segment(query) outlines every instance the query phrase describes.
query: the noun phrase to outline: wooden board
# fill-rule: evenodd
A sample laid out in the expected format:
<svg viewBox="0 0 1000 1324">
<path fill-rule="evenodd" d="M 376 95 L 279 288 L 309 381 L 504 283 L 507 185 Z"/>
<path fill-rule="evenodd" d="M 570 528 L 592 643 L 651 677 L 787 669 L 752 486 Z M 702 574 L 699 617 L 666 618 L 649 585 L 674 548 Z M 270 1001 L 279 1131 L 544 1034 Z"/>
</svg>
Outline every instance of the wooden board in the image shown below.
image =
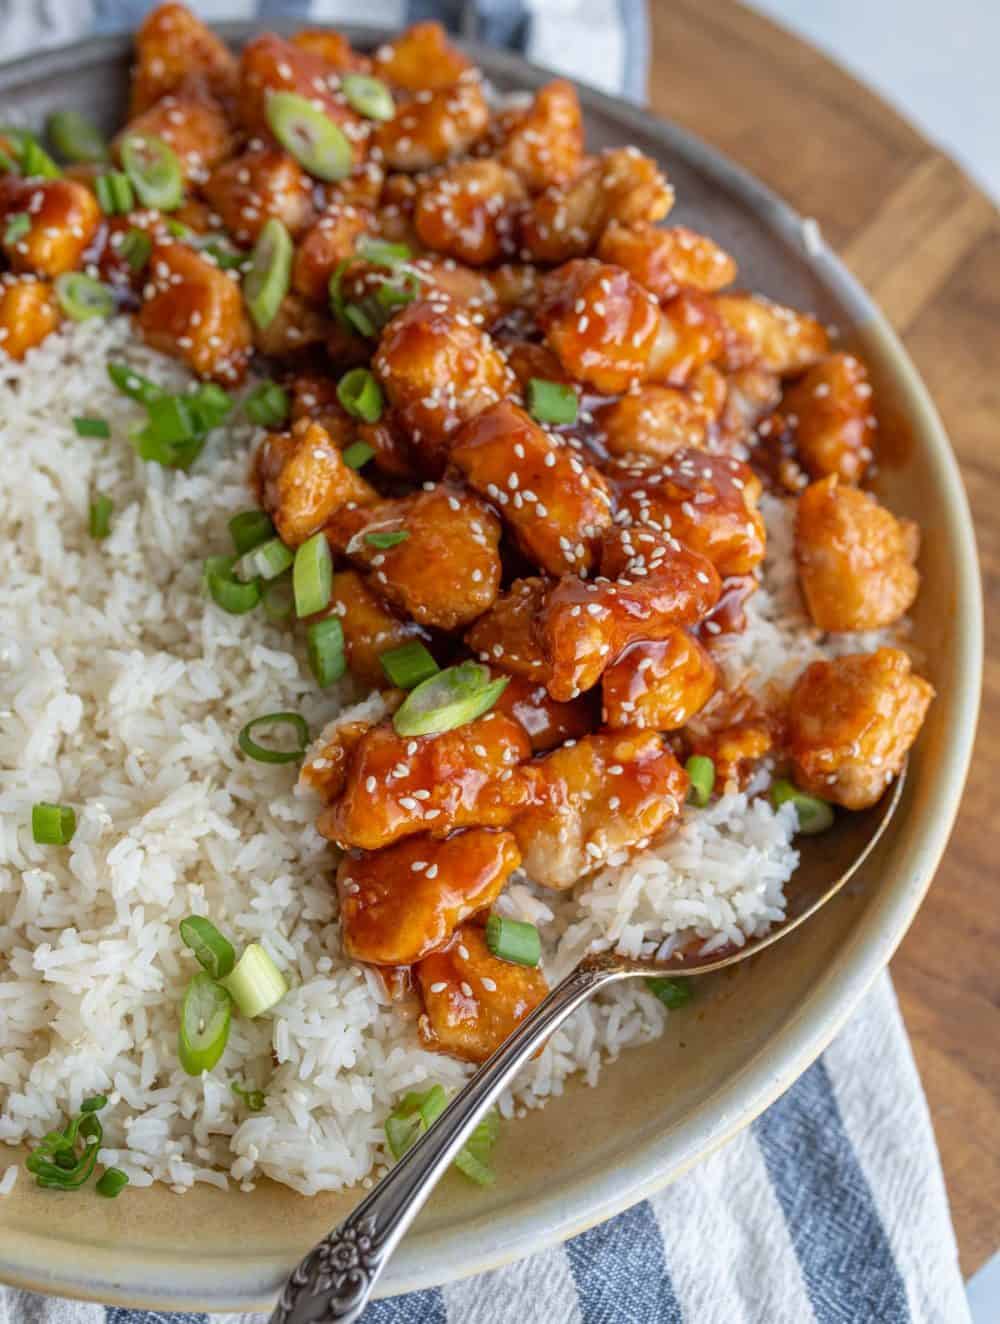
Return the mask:
<svg viewBox="0 0 1000 1324">
<path fill-rule="evenodd" d="M 987 613 L 987 666 L 977 750 L 957 828 L 931 892 L 891 968 L 930 1105 L 952 1206 L 963 1271 L 970 1275 L 1000 1246 L 1000 816 L 992 813 L 1000 777 L 1000 646 L 1000 614 L 993 612 L 1000 590 L 1000 213 L 962 171 L 876 96 L 811 47 L 731 0 L 651 0 L 653 42 L 649 105 L 731 155 L 806 215 L 812 217 L 893 321 L 937 403 L 961 462 L 977 526 Z"/>
</svg>

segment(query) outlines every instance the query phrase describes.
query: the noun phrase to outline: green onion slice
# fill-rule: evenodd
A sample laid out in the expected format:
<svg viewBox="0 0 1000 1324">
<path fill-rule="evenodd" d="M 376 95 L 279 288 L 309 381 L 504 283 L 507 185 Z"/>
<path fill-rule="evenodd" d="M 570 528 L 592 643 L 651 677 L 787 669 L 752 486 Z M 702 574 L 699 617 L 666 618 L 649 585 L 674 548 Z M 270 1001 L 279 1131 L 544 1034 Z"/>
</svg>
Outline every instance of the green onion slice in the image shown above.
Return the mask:
<svg viewBox="0 0 1000 1324">
<path fill-rule="evenodd" d="M 532 924 L 511 919 L 492 912 L 487 920 L 485 935 L 486 944 L 490 952 L 499 959 L 516 964 L 534 967 L 538 965 L 541 958 L 541 944 L 538 929 Z"/>
<path fill-rule="evenodd" d="M 123 139 L 120 155 L 123 167 L 139 199 L 145 207 L 168 212 L 180 207 L 184 194 L 183 174 L 177 156 L 168 144 L 158 137 L 132 134 Z"/>
<path fill-rule="evenodd" d="M 367 118 L 382 121 L 391 120 L 395 114 L 395 104 L 391 93 L 387 85 L 376 78 L 358 73 L 347 73 L 341 77 L 341 89 L 350 107 Z"/>
<path fill-rule="evenodd" d="M 152 251 L 152 239 L 143 231 L 133 227 L 124 233 L 117 247 L 117 254 L 125 260 L 133 272 L 137 272 L 145 268 L 149 261 Z"/>
<path fill-rule="evenodd" d="M 263 227 L 253 250 L 250 267 L 243 279 L 243 292 L 250 313 L 258 328 L 265 329 L 274 319 L 290 285 L 293 254 L 293 244 L 288 232 L 279 219 L 271 217 Z"/>
<path fill-rule="evenodd" d="M 834 821 L 834 810 L 828 802 L 800 790 L 790 781 L 783 779 L 776 779 L 771 786 L 770 797 L 773 808 L 778 809 L 787 802 L 792 802 L 795 808 L 798 820 L 798 832 L 804 835 L 815 835 L 830 828 Z"/>
<path fill-rule="evenodd" d="M 234 575 L 245 582 L 256 579 L 271 580 L 277 578 L 294 563 L 294 554 L 279 538 L 275 537 L 257 546 L 243 555 L 234 567 Z"/>
<path fill-rule="evenodd" d="M 677 1009 L 689 1003 L 693 996 L 693 988 L 690 979 L 679 979 L 664 977 L 650 977 L 645 980 L 646 985 L 655 996 L 669 1009 Z"/>
<path fill-rule="evenodd" d="M 386 310 L 391 314 L 398 308 L 413 302 L 420 295 L 422 284 L 421 278 L 416 272 L 404 272 L 401 280 L 398 284 L 396 279 L 383 281 L 375 291 L 375 300 L 381 309 Z M 382 315 L 379 320 L 384 323 L 387 319 Z"/>
<path fill-rule="evenodd" d="M 222 987 L 227 990 L 243 1015 L 252 1019 L 269 1010 L 279 1002 L 288 991 L 287 981 L 263 946 L 252 942 L 244 951 L 232 972 L 221 980 Z"/>
<path fill-rule="evenodd" d="M 249 261 L 249 255 L 245 252 L 232 246 L 224 237 L 211 237 L 197 244 L 203 254 L 209 256 L 221 270 L 234 270 L 243 269 Z"/>
<path fill-rule="evenodd" d="M 393 717 L 394 728 L 399 735 L 410 736 L 437 734 L 471 722 L 493 707 L 508 683 L 507 676 L 491 681 L 488 667 L 475 662 L 466 661 L 439 672 L 414 688 Z"/>
<path fill-rule="evenodd" d="M 246 398 L 244 402 L 245 412 L 250 421 L 261 427 L 274 428 L 285 422 L 290 412 L 290 404 L 287 392 L 274 381 L 266 381 L 258 385 Z"/>
<path fill-rule="evenodd" d="M 499 1116 L 495 1109 L 491 1109 L 480 1121 L 456 1156 L 454 1164 L 464 1175 L 478 1185 L 485 1186 L 493 1185 L 496 1175 L 490 1165 L 490 1157 L 499 1133 L 500 1125 Z"/>
<path fill-rule="evenodd" d="M 216 556 L 207 559 L 205 563 L 205 582 L 211 596 L 218 606 L 231 614 L 244 614 L 258 605 L 261 595 L 261 589 L 258 582 L 244 583 L 235 579 L 233 572 L 235 558 Z"/>
<path fill-rule="evenodd" d="M 350 175 L 353 165 L 353 155 L 350 142 L 336 123 L 306 98 L 291 92 L 278 91 L 269 96 L 266 109 L 268 123 L 275 137 L 309 174 L 326 181 L 340 180 Z"/>
<path fill-rule="evenodd" d="M 132 399 L 147 405 L 167 394 L 161 386 L 137 372 L 123 362 L 109 362 L 107 366 L 108 375 L 118 390 Z"/>
<path fill-rule="evenodd" d="M 106 1169 L 97 1182 L 95 1188 L 99 1196 L 110 1199 L 115 1199 L 129 1183 L 129 1179 L 126 1173 L 120 1169 L 113 1167 Z"/>
<path fill-rule="evenodd" d="M 529 412 L 539 422 L 553 424 L 571 424 L 576 421 L 578 410 L 578 398 L 572 386 L 539 378 L 531 378 L 528 383 L 527 398 Z"/>
<path fill-rule="evenodd" d="M 690 782 L 688 802 L 699 807 L 705 807 L 708 803 L 715 786 L 716 771 L 713 759 L 700 755 L 693 755 L 686 760 L 685 767 Z"/>
<path fill-rule="evenodd" d="M 92 538 L 99 541 L 109 536 L 111 527 L 111 518 L 113 511 L 113 501 L 105 495 L 101 494 L 92 501 L 89 508 L 89 533 Z"/>
<path fill-rule="evenodd" d="M 181 939 L 194 954 L 200 965 L 214 979 L 220 979 L 231 972 L 235 964 L 235 951 L 232 945 L 209 920 L 201 916 L 190 915 L 180 922 L 179 931 Z"/>
<path fill-rule="evenodd" d="M 356 246 L 358 256 L 375 265 L 393 268 L 413 257 L 408 245 L 366 235 L 359 239 Z"/>
<path fill-rule="evenodd" d="M 360 442 L 351 443 L 342 453 L 343 462 L 350 468 L 360 470 L 375 454 L 375 449 L 365 442 Z"/>
<path fill-rule="evenodd" d="M 95 193 L 102 210 L 106 215 L 125 214 L 134 209 L 135 197 L 128 175 L 121 171 L 110 171 L 98 177 L 94 182 Z"/>
<path fill-rule="evenodd" d="M 384 671 L 391 684 L 401 689 L 412 689 L 425 680 L 438 673 L 439 668 L 435 660 L 423 643 L 417 640 L 412 640 L 396 648 L 381 654 L 379 660 Z"/>
<path fill-rule="evenodd" d="M 61 178 L 62 172 L 55 162 L 31 134 L 24 134 L 19 149 L 19 162 L 22 173 L 26 177 Z"/>
<path fill-rule="evenodd" d="M 71 807 L 57 803 L 39 802 L 32 807 L 32 832 L 34 841 L 39 844 L 66 845 L 71 841 L 76 829 L 76 813 Z"/>
<path fill-rule="evenodd" d="M 305 755 L 309 741 L 309 733 L 306 721 L 300 714 L 293 712 L 278 712 L 260 716 L 247 723 L 239 733 L 238 742 L 240 749 L 249 757 L 259 762 L 281 764 L 300 760 Z M 253 739 L 253 732 L 258 729 L 266 729 L 270 727 L 290 727 L 298 741 L 294 748 L 278 748 L 263 746 Z"/>
<path fill-rule="evenodd" d="M 98 438 L 105 439 L 110 437 L 111 433 L 110 425 L 105 419 L 93 417 L 77 416 L 72 419 L 73 426 L 77 435 L 83 438 Z"/>
<path fill-rule="evenodd" d="M 352 303 L 345 306 L 343 310 L 343 314 L 350 329 L 355 331 L 363 337 L 368 338 L 374 338 L 377 330 L 375 323 L 364 308 L 359 304 Z"/>
<path fill-rule="evenodd" d="M 243 1101 L 249 1112 L 258 1112 L 263 1110 L 266 1104 L 266 1095 L 264 1091 L 257 1089 L 247 1089 L 238 1082 L 233 1081 L 231 1085 L 232 1092 Z"/>
<path fill-rule="evenodd" d="M 435 1084 L 425 1091 L 409 1091 L 400 1101 L 386 1119 L 385 1129 L 388 1145 L 394 1157 L 399 1160 L 419 1137 L 436 1119 L 446 1107 L 447 1097 L 445 1090 L 440 1084 Z"/>
<path fill-rule="evenodd" d="M 63 1129 L 49 1132 L 42 1138 L 25 1160 L 25 1167 L 35 1176 L 38 1186 L 54 1189 L 69 1190 L 80 1188 L 92 1175 L 103 1138 L 103 1129 L 96 1113 L 107 1104 L 106 1096 L 96 1096 L 83 1102 L 80 1111 Z M 82 1150 L 78 1148 L 82 1141 Z"/>
<path fill-rule="evenodd" d="M 405 530 L 397 530 L 395 531 L 377 531 L 364 534 L 364 541 L 369 545 L 377 549 L 388 549 L 400 544 L 409 538 L 409 532 Z"/>
<path fill-rule="evenodd" d="M 222 1055 L 229 1037 L 232 1008 L 232 1001 L 227 991 L 206 972 L 201 972 L 193 977 L 186 991 L 182 1006 L 178 1042 L 178 1055 L 182 1068 L 190 1075 L 198 1075 L 213 1068 Z"/>
<path fill-rule="evenodd" d="M 293 571 L 293 584 L 296 612 L 300 618 L 323 611 L 329 605 L 332 589 L 332 557 L 326 535 L 321 531 L 311 537 L 296 550 Z"/>
<path fill-rule="evenodd" d="M 350 329 L 350 324 L 346 317 L 346 311 L 342 288 L 343 276 L 350 267 L 355 264 L 356 259 L 348 258 L 340 261 L 334 269 L 328 284 L 328 292 L 331 311 L 340 325 Z"/>
<path fill-rule="evenodd" d="M 340 379 L 337 388 L 338 399 L 348 413 L 368 423 L 378 422 L 383 410 L 383 395 L 380 385 L 374 376 L 368 369 L 360 367 L 351 370 Z"/>
<path fill-rule="evenodd" d="M 54 284 L 58 301 L 64 313 L 73 320 L 81 321 L 96 317 L 107 318 L 114 312 L 115 302 L 111 289 L 98 280 L 80 272 L 65 272 L 57 277 Z"/>
<path fill-rule="evenodd" d="M 76 110 L 59 110 L 50 114 L 46 121 L 46 135 L 60 155 L 66 160 L 73 163 L 99 162 L 108 159 L 108 144 L 93 122 Z"/>
<path fill-rule="evenodd" d="M 221 386 L 211 382 L 204 382 L 184 398 L 188 407 L 193 412 L 196 428 L 207 432 L 222 423 L 232 409 L 233 399 Z"/>
<path fill-rule="evenodd" d="M 339 617 L 332 616 L 310 623 L 307 630 L 307 648 L 310 667 L 320 687 L 326 687 L 340 679 L 346 671 L 343 628 Z"/>
<path fill-rule="evenodd" d="M 239 513 L 229 521 L 228 527 L 237 555 L 243 555 L 275 536 L 275 527 L 269 516 L 263 510 L 251 509 Z"/>
<path fill-rule="evenodd" d="M 291 584 L 286 578 L 280 581 L 268 584 L 263 588 L 262 602 L 264 611 L 269 620 L 276 622 L 287 621 L 292 615 L 294 607 L 294 597 Z"/>
<path fill-rule="evenodd" d="M 31 218 L 27 212 L 21 211 L 10 215 L 7 219 L 4 230 L 3 241 L 5 245 L 14 245 L 31 231 Z"/>
</svg>

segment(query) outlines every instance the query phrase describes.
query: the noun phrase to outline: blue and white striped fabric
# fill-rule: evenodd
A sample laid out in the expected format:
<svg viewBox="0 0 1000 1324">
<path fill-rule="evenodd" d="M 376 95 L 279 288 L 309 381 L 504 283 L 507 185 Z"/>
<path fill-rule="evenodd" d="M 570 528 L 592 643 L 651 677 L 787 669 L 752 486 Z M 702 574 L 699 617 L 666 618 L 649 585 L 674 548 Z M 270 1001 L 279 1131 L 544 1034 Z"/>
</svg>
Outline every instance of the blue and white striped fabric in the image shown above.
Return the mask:
<svg viewBox="0 0 1000 1324">
<path fill-rule="evenodd" d="M 927 1108 L 888 977 L 884 975 L 839 1039 L 757 1123 L 673 1186 L 564 1245 L 481 1277 L 373 1304 L 367 1324 L 759 1324 L 969 1324 L 941 1172 Z M 323 24 L 356 20 L 392 26 L 430 16 L 609 91 L 644 97 L 647 57 L 645 0 L 479 0 L 474 7 L 459 0 L 270 0 L 203 0 L 195 6 L 205 18 L 293 15 Z M 93 31 L 134 26 L 151 5 L 139 0 L 0 0 L 0 30 L 4 57 Z M 214 1324 L 210 1316 L 125 1310 L 37 1297 L 0 1287 L 0 1324 Z M 246 1324 L 262 1324 L 263 1317 L 246 1316 Z"/>
</svg>

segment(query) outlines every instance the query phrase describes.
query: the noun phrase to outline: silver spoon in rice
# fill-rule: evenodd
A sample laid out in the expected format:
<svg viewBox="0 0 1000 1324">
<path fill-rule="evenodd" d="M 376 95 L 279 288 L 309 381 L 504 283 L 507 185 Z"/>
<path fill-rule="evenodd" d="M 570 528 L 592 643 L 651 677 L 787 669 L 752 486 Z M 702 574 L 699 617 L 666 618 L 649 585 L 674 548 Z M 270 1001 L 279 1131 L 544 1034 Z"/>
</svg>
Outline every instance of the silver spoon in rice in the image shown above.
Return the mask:
<svg viewBox="0 0 1000 1324">
<path fill-rule="evenodd" d="M 287 1281 L 271 1318 L 272 1324 L 316 1324 L 334 1320 L 348 1323 L 359 1320 L 393 1251 L 472 1131 L 546 1039 L 589 997 L 619 980 L 643 976 L 687 977 L 719 971 L 750 958 L 788 935 L 829 901 L 855 875 L 885 831 L 901 799 L 906 773 L 905 766 L 891 789 L 870 810 L 838 816 L 835 831 L 796 839 L 801 861 L 787 887 L 787 917 L 762 936 L 750 939 L 742 946 L 704 954 L 693 944 L 660 961 L 625 957 L 611 951 L 588 955 L 556 986 L 466 1084 L 423 1135 L 343 1221 L 301 1261 Z"/>
</svg>

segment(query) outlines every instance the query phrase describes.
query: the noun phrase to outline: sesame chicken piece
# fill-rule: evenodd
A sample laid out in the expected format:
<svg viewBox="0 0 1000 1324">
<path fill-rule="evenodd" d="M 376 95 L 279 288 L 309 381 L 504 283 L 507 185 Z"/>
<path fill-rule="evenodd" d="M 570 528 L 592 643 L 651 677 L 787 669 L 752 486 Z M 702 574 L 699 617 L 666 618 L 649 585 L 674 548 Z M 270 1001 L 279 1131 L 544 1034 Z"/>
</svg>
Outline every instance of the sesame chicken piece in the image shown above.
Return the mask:
<svg viewBox="0 0 1000 1324">
<path fill-rule="evenodd" d="M 245 374 L 252 338 L 239 287 L 225 272 L 185 244 L 174 242 L 155 245 L 148 268 L 148 281 L 137 320 L 148 345 L 182 360 L 196 373 L 231 385 L 240 382 Z"/>
<path fill-rule="evenodd" d="M 371 461 L 385 474 L 412 480 L 416 475 L 409 448 L 392 410 L 385 411 L 377 423 L 367 424 L 351 417 L 341 405 L 337 396 L 337 382 L 331 377 L 302 372 L 291 382 L 291 418 L 293 422 L 303 417 L 315 419 L 330 433 L 342 451 L 356 441 L 363 441 L 375 451 Z"/>
<path fill-rule="evenodd" d="M 18 278 L 5 272 L 0 278 L 0 355 L 5 354 L 11 359 L 22 360 L 27 352 L 42 342 L 59 324 L 61 316 L 53 288 L 48 282 L 38 280 L 32 276 Z"/>
<path fill-rule="evenodd" d="M 612 220 L 600 239 L 596 253 L 602 261 L 623 267 L 641 285 L 664 301 L 673 297 L 684 287 L 710 293 L 722 289 L 736 277 L 736 262 L 709 237 L 682 226 L 664 228 L 644 222 L 629 227 Z"/>
<path fill-rule="evenodd" d="M 472 489 L 493 501 L 525 556 L 549 574 L 590 573 L 598 560 L 601 534 L 611 526 L 611 503 L 607 484 L 598 470 L 578 458 L 570 448 L 556 440 L 519 407 L 506 400 L 474 417 L 457 433 L 450 460 L 459 469 Z"/>
<path fill-rule="evenodd" d="M 290 39 L 292 44 L 321 58 L 328 65 L 337 72 L 355 72 L 368 73 L 371 69 L 371 62 L 370 58 L 354 50 L 346 36 L 339 31 L 323 28 L 310 28 L 298 31 Z"/>
<path fill-rule="evenodd" d="M 703 407 L 712 420 L 718 421 L 723 413 L 727 397 L 727 379 L 712 363 L 705 363 L 694 370 L 687 384 L 687 389 L 695 403 Z"/>
<path fill-rule="evenodd" d="M 383 164 L 370 157 L 355 165 L 351 174 L 340 180 L 327 182 L 318 192 L 318 196 L 325 200 L 326 206 L 354 207 L 360 210 L 373 212 L 378 207 L 386 176 Z"/>
<path fill-rule="evenodd" d="M 617 400 L 594 411 L 594 418 L 604 447 L 613 456 L 643 455 L 656 460 L 665 460 L 680 448 L 702 448 L 706 445 L 713 416 L 709 409 L 694 399 L 693 393 L 659 385 L 647 385 L 623 395 Z"/>
<path fill-rule="evenodd" d="M 734 372 L 755 362 L 780 376 L 795 375 L 819 361 L 828 351 L 828 336 L 822 324 L 814 317 L 773 302 L 761 295 L 735 292 L 715 295 L 714 304 L 724 327 L 725 347 L 722 365 L 724 372 Z"/>
<path fill-rule="evenodd" d="M 697 291 L 685 289 L 664 304 L 660 332 L 651 352 L 647 375 L 652 380 L 661 381 L 677 387 L 684 386 L 698 369 L 717 360 L 723 348 L 722 325 L 710 298 Z"/>
<path fill-rule="evenodd" d="M 896 622 L 911 607 L 919 588 L 919 575 L 914 565 L 919 545 L 919 527 L 912 521 L 898 519 L 872 495 L 845 484 L 834 474 L 807 487 L 798 500 L 795 533 L 795 554 L 801 588 L 813 621 L 820 629 L 835 631 L 876 630 Z"/>
<path fill-rule="evenodd" d="M 185 184 L 200 183 L 206 179 L 211 168 L 227 157 L 231 149 L 233 133 L 223 108 L 199 77 L 185 79 L 181 84 L 127 124 L 112 142 L 112 152 L 118 160 L 124 139 L 159 138 L 169 146 L 176 155 Z"/>
<path fill-rule="evenodd" d="M 475 68 L 472 62 L 451 43 L 442 24 L 433 20 L 411 25 L 391 41 L 379 47 L 373 58 L 373 70 L 376 76 L 396 87 L 411 91 L 447 89 Z"/>
<path fill-rule="evenodd" d="M 505 714 L 520 723 L 529 736 L 533 753 L 545 752 L 571 740 L 575 741 L 590 733 L 595 725 L 595 711 L 588 695 L 569 702 L 558 702 L 551 697 L 543 684 L 533 682 L 522 676 L 512 676 L 496 703 L 494 710 Z M 502 659 L 493 665 L 502 669 Z"/>
<path fill-rule="evenodd" d="M 290 437 L 285 434 L 269 434 L 255 457 L 254 468 L 264 507 L 271 515 L 282 541 L 290 547 L 297 547 L 322 528 L 341 507 L 350 502 L 354 508 L 377 500 L 377 494 L 357 472 L 347 466 L 329 433 L 318 423 L 305 419 L 293 424 Z"/>
<path fill-rule="evenodd" d="M 344 949 L 354 959 L 380 965 L 411 965 L 445 944 L 460 923 L 492 904 L 522 857 L 510 832 L 473 827 L 441 839 L 420 835 L 372 853 L 347 853 L 338 867 L 337 882 Z"/>
<path fill-rule="evenodd" d="M 849 809 L 863 809 L 875 804 L 901 768 L 923 722 L 935 689 L 924 679 L 912 674 L 910 659 L 900 650 L 882 647 L 872 654 L 853 654 L 811 664 L 798 680 L 789 699 L 787 741 L 796 783 L 802 789 Z"/>
<path fill-rule="evenodd" d="M 572 386 L 579 400 L 580 388 L 571 381 L 558 357 L 545 345 L 525 340 L 503 340 L 501 348 L 522 392 L 527 392 L 531 379 L 536 378 Z"/>
<path fill-rule="evenodd" d="M 688 777 L 657 733 L 627 727 L 621 731 L 597 733 L 560 748 L 522 768 L 518 774 L 530 787 L 530 806 L 515 819 L 512 828 L 522 853 L 525 872 L 536 882 L 559 891 L 574 886 L 580 878 L 605 864 L 618 851 L 644 847 L 661 836 L 679 814 L 688 790 Z"/>
<path fill-rule="evenodd" d="M 539 269 L 530 263 L 506 263 L 485 274 L 491 285 L 500 311 L 519 309 L 531 312 L 537 307 L 540 279 Z"/>
<path fill-rule="evenodd" d="M 871 388 L 865 366 L 852 354 L 836 353 L 809 369 L 804 376 L 787 390 L 781 404 L 781 411 L 791 426 L 799 457 L 813 479 L 836 473 L 846 483 L 860 483 L 871 460 L 876 422 L 871 411 Z"/>
<path fill-rule="evenodd" d="M 222 220 L 224 226 L 239 245 L 252 245 L 269 219 L 278 218 L 294 239 L 304 232 L 314 219 L 313 182 L 291 155 L 274 146 L 255 146 L 216 166 L 202 188 L 204 196 Z"/>
<path fill-rule="evenodd" d="M 410 261 L 406 266 L 420 277 L 425 297 L 446 296 L 456 306 L 468 311 L 470 317 L 492 311 L 497 300 L 488 274 L 457 262 L 454 258 L 425 254 Z"/>
<path fill-rule="evenodd" d="M 750 781 L 762 759 L 769 755 L 781 743 L 782 713 L 773 711 L 766 711 L 754 696 L 744 690 L 718 690 L 706 707 L 695 716 L 683 733 L 689 753 L 710 758 L 714 764 L 717 790 L 721 793 L 732 793 L 744 788 Z"/>
<path fill-rule="evenodd" d="M 725 386 L 725 402 L 720 419 L 720 435 L 725 444 L 731 446 L 745 443 L 755 426 L 776 408 L 781 398 L 780 380 L 776 374 L 755 363 L 723 378 Z"/>
<path fill-rule="evenodd" d="M 551 669 L 535 632 L 535 624 L 552 584 L 539 577 L 515 580 L 507 591 L 499 595 L 491 608 L 480 617 L 465 635 L 465 641 L 481 660 L 500 670 L 535 684 L 548 682 Z"/>
<path fill-rule="evenodd" d="M 452 631 L 468 624 L 493 604 L 500 586 L 499 521 L 483 502 L 462 489 L 443 484 L 396 499 L 384 500 L 368 506 L 339 509 L 326 528 L 332 548 L 372 573 L 372 585 L 379 595 L 423 625 Z M 378 547 L 382 535 L 405 532 L 406 538 L 386 547 Z"/>
<path fill-rule="evenodd" d="M 489 109 L 479 80 L 465 79 L 435 91 L 419 93 L 415 99 L 398 106 L 394 118 L 378 125 L 373 141 L 389 169 L 411 173 L 430 169 L 466 152 L 486 134 L 489 124 Z"/>
<path fill-rule="evenodd" d="M 95 237 L 101 222 L 101 211 L 93 194 L 84 184 L 68 179 L 24 179 L 12 175 L 0 176 L 0 232 L 3 252 L 14 272 L 53 277 L 77 267 L 84 252 Z M 28 229 L 14 238 L 6 238 L 7 223 L 14 214 L 28 217 Z"/>
<path fill-rule="evenodd" d="M 665 534 L 646 529 L 616 529 L 605 536 L 600 578 L 589 584 L 574 576 L 564 576 L 548 594 L 534 627 L 551 671 L 545 682 L 552 697 L 565 702 L 590 688 L 627 645 L 641 639 L 665 638 L 674 625 L 694 625 L 714 607 L 720 595 L 720 577 L 710 562 Z"/>
<path fill-rule="evenodd" d="M 292 288 L 311 301 L 327 307 L 329 300 L 329 282 L 340 263 L 354 256 L 359 237 L 367 232 L 372 222 L 371 212 L 352 206 L 335 204 L 327 209 L 304 234 L 296 248 L 292 273 Z"/>
<path fill-rule="evenodd" d="M 535 197 L 522 218 L 521 243 L 534 260 L 546 262 L 564 262 L 592 251 L 606 227 L 614 220 L 627 225 L 661 220 L 669 212 L 674 200 L 673 190 L 655 162 L 631 147 L 608 150 L 586 162 L 571 180 L 550 185 Z"/>
<path fill-rule="evenodd" d="M 669 531 L 677 539 L 712 562 L 721 576 L 743 575 L 752 571 L 765 557 L 766 531 L 758 506 L 762 483 L 747 465 L 727 456 L 680 448 L 663 464 L 638 459 L 609 466 L 606 471 L 615 492 L 620 518 L 629 516 L 636 525 L 647 525 Z"/>
<path fill-rule="evenodd" d="M 453 432 L 458 426 L 511 393 L 515 380 L 494 342 L 472 322 L 468 315 L 441 294 L 413 303 L 396 315 L 385 328 L 372 365 L 412 442 L 422 469 L 431 477 L 439 476 L 445 466 Z"/>
<path fill-rule="evenodd" d="M 459 928 L 448 948 L 431 954 L 415 966 L 415 973 L 426 1010 L 417 1023 L 422 1046 L 471 1062 L 483 1063 L 498 1049 L 549 991 L 545 978 L 539 969 L 515 964 L 493 956 L 487 948 L 483 930 L 471 922 Z"/>
<path fill-rule="evenodd" d="M 375 719 L 342 720 L 338 718 L 332 721 L 309 750 L 299 772 L 298 788 L 310 790 L 319 796 L 329 805 L 340 796 L 345 786 L 349 756 L 365 734 L 375 725 Z"/>
<path fill-rule="evenodd" d="M 675 626 L 663 639 L 638 641 L 628 647 L 605 671 L 602 678 L 603 723 L 614 729 L 631 727 L 661 731 L 681 729 L 708 701 L 719 683 L 716 664 L 702 645 L 684 629 Z"/>
<path fill-rule="evenodd" d="M 263 328 L 252 323 L 254 347 L 262 354 L 272 358 L 286 358 L 314 346 L 322 344 L 329 338 L 332 325 L 331 320 L 297 293 L 289 292 L 283 298 L 272 320 Z"/>
<path fill-rule="evenodd" d="M 217 96 L 227 96 L 234 92 L 237 72 L 237 60 L 224 42 L 182 3 L 160 4 L 146 16 L 135 35 L 135 62 L 132 72 L 129 119 L 139 115 L 193 74 L 202 75 Z"/>
<path fill-rule="evenodd" d="M 414 622 L 402 620 L 393 614 L 373 591 L 363 575 L 352 569 L 334 574 L 330 604 L 324 615 L 336 615 L 340 620 L 343 631 L 346 657 L 349 670 L 360 681 L 375 688 L 386 685 L 388 680 L 379 660 L 380 655 L 415 639 L 427 642 L 427 632 Z"/>
<path fill-rule="evenodd" d="M 572 178 L 580 167 L 584 141 L 582 113 L 577 93 L 572 83 L 558 78 L 540 88 L 526 110 L 514 112 L 507 122 L 497 154 L 499 161 L 517 173 L 530 193 L 537 193 L 558 181 Z"/>
<path fill-rule="evenodd" d="M 515 254 L 517 246 L 515 230 L 516 206 L 524 197 L 524 187 L 517 175 L 494 160 L 471 160 L 448 166 L 423 178 L 419 183 L 413 220 L 418 238 L 426 247 L 471 265 L 481 266 Z"/>
<path fill-rule="evenodd" d="M 505 827 L 524 802 L 526 790 L 513 776 L 513 770 L 530 755 L 530 740 L 520 724 L 503 715 L 494 712 L 441 734 L 410 738 L 398 736 L 390 720 L 368 729 L 349 756 L 345 785 L 341 796 L 322 813 L 317 825 L 322 835 L 344 846 L 374 851 L 410 835 L 426 832 L 442 838 L 455 828 L 472 826 Z"/>
</svg>

